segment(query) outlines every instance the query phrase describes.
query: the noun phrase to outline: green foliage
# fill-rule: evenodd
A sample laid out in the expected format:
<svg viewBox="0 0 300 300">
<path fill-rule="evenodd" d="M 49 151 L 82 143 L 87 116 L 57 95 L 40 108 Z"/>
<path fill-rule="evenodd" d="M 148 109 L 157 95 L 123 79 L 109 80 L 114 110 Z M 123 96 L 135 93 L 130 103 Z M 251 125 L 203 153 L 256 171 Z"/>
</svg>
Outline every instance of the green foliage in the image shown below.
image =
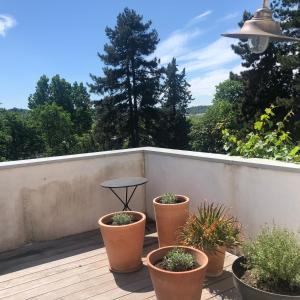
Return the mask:
<svg viewBox="0 0 300 300">
<path fill-rule="evenodd" d="M 160 203 L 165 204 L 174 204 L 178 203 L 178 201 L 176 195 L 171 193 L 167 193 L 163 195 L 160 199 Z"/>
<path fill-rule="evenodd" d="M 227 211 L 223 205 L 219 204 L 208 204 L 204 202 L 198 209 L 198 213 L 190 217 L 179 233 L 178 239 L 181 245 L 194 247 L 200 249 L 215 252 L 219 246 L 224 246 L 228 248 L 231 248 L 240 244 L 240 232 L 241 234 L 240 225 L 236 219 L 227 215 Z"/>
<path fill-rule="evenodd" d="M 198 151 L 216 153 L 220 153 L 224 152 L 223 148 L 224 144 L 222 137 L 222 128 L 237 128 L 235 114 L 232 109 L 232 104 L 227 101 L 223 101 L 219 100 L 209 107 L 205 114 L 200 116 L 189 119 L 191 124 L 190 141 L 191 147 L 193 151 Z"/>
<path fill-rule="evenodd" d="M 169 271 L 176 272 L 180 272 L 192 270 L 198 266 L 197 263 L 194 258 L 193 255 L 180 248 L 174 248 L 166 254 L 163 258 L 161 265 L 162 268 Z"/>
<path fill-rule="evenodd" d="M 243 86 L 241 82 L 237 80 L 235 80 L 229 79 L 222 82 L 218 85 L 216 87 L 216 91 L 213 102 L 224 101 L 226 101 L 230 103 L 235 103 L 239 101 L 242 95 L 243 90 Z"/>
<path fill-rule="evenodd" d="M 247 242 L 244 246 L 244 251 L 246 259 L 246 267 L 250 272 L 251 276 L 256 282 L 258 288 L 265 287 L 274 292 L 283 287 L 289 288 L 290 291 L 300 288 L 300 244 L 298 238 L 293 232 L 275 226 L 273 227 L 265 227 L 255 239 Z"/>
<path fill-rule="evenodd" d="M 106 27 L 106 33 L 109 43 L 104 46 L 104 54 L 98 55 L 104 65 L 102 78 L 91 74 L 93 82 L 90 86 L 91 92 L 99 94 L 103 97 L 100 102 L 105 101 L 106 110 L 101 112 L 101 117 L 105 119 L 113 119 L 118 118 L 117 133 L 117 137 L 123 140 L 122 145 L 127 143 L 129 147 L 135 147 L 140 146 L 143 137 L 149 138 L 153 123 L 149 121 L 154 118 L 152 114 L 155 110 L 151 110 L 158 102 L 158 93 L 160 85 L 160 70 L 158 66 L 158 61 L 156 58 L 147 60 L 147 57 L 153 53 L 159 41 L 157 32 L 151 28 L 151 21 L 143 22 L 143 17 L 132 10 L 125 8 L 123 12 L 118 15 L 117 20 L 117 25 L 113 28 Z M 110 144 L 115 137 L 115 129 L 108 130 L 113 126 L 100 121 L 101 125 L 107 129 L 107 132 L 100 137 L 105 139 L 105 141 L 99 141 L 99 144 Z"/>
<path fill-rule="evenodd" d="M 222 131 L 225 144 L 224 149 L 231 155 L 240 155 L 249 158 L 262 158 L 280 160 L 290 162 L 296 162 L 300 160 L 300 146 L 295 146 L 292 141 L 290 133 L 285 128 L 290 119 L 293 115 L 293 112 L 289 112 L 281 122 L 274 123 L 275 111 L 274 113 L 275 107 L 271 106 L 270 108 L 266 108 L 264 113 L 254 124 L 254 131 L 251 132 L 246 136 L 245 140 L 240 140 L 234 135 L 232 135 L 226 128 Z"/>
<path fill-rule="evenodd" d="M 117 213 L 113 215 L 112 220 L 112 225 L 120 226 L 122 225 L 126 225 L 132 223 L 133 223 L 133 216 L 128 213 Z"/>
<path fill-rule="evenodd" d="M 206 112 L 209 106 L 207 105 L 200 105 L 198 106 L 188 107 L 186 111 L 189 116 L 197 115 L 202 114 Z"/>
</svg>

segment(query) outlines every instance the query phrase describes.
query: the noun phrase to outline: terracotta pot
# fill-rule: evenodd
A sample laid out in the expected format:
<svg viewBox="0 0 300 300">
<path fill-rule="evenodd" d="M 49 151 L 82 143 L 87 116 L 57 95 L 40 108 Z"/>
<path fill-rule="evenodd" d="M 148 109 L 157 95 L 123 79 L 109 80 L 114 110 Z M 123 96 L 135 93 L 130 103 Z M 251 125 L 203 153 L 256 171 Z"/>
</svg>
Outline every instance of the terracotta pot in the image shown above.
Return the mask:
<svg viewBox="0 0 300 300">
<path fill-rule="evenodd" d="M 147 265 L 156 295 L 158 300 L 197 300 L 201 299 L 202 290 L 208 261 L 208 257 L 201 251 L 190 247 L 172 246 L 157 249 L 148 254 L 147 259 Z M 194 256 L 200 267 L 190 271 L 180 272 L 173 272 L 161 269 L 155 266 L 168 252 L 174 248 L 183 248 Z"/>
<path fill-rule="evenodd" d="M 226 248 L 224 247 L 218 247 L 215 252 L 205 251 L 204 249 L 204 251 L 208 258 L 208 263 L 206 276 L 209 277 L 218 277 L 222 275 L 224 266 L 225 256 Z"/>
<path fill-rule="evenodd" d="M 177 244 L 177 239 L 178 229 L 183 226 L 186 222 L 189 216 L 189 198 L 185 196 L 180 195 L 176 195 L 177 199 L 181 202 L 174 204 L 161 204 L 160 202 L 161 196 L 154 199 L 153 202 L 154 207 L 157 230 L 159 243 L 159 247 L 169 246 Z"/>
<path fill-rule="evenodd" d="M 108 214 L 99 219 L 99 223 L 102 236 L 106 249 L 108 257 L 110 268 L 111 271 L 121 273 L 127 273 L 136 271 L 142 267 L 142 260 L 141 260 L 143 249 L 146 217 L 143 213 L 133 211 L 127 212 L 132 215 L 135 221 L 135 222 L 127 225 L 115 226 L 111 225 L 111 221 L 112 217 L 115 213 Z"/>
</svg>

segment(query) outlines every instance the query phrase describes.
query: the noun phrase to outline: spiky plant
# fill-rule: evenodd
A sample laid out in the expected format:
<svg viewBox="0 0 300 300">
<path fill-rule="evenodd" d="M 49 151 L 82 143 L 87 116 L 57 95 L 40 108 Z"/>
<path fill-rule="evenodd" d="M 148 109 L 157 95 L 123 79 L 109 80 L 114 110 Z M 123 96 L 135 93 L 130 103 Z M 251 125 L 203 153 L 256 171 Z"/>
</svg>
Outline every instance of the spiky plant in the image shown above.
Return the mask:
<svg viewBox="0 0 300 300">
<path fill-rule="evenodd" d="M 129 224 L 133 222 L 133 216 L 127 213 L 117 213 L 113 215 L 112 220 L 112 225 L 120 226 L 121 225 L 125 225 Z"/>
<path fill-rule="evenodd" d="M 178 239 L 180 244 L 186 246 L 190 246 L 210 252 L 215 252 L 219 246 L 224 246 L 227 248 L 232 248 L 240 244 L 240 238 L 241 228 L 236 218 L 228 216 L 226 208 L 221 204 L 209 204 L 205 202 L 200 205 L 197 214 L 191 216 L 179 232 Z"/>
<path fill-rule="evenodd" d="M 174 204 L 178 203 L 178 201 L 176 195 L 171 193 L 165 193 L 160 199 L 160 203 L 165 204 Z"/>
</svg>

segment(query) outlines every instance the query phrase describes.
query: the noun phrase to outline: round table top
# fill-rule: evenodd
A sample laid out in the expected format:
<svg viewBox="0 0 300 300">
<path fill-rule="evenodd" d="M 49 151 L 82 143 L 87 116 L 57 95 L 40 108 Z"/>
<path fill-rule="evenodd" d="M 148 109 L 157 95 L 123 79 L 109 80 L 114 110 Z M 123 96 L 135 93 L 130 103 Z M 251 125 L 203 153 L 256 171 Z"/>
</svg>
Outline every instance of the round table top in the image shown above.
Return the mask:
<svg viewBox="0 0 300 300">
<path fill-rule="evenodd" d="M 143 177 L 121 177 L 123 178 L 118 178 L 102 182 L 101 185 L 102 187 L 107 188 L 122 188 L 136 186 L 142 185 L 148 182 L 148 179 Z"/>
</svg>

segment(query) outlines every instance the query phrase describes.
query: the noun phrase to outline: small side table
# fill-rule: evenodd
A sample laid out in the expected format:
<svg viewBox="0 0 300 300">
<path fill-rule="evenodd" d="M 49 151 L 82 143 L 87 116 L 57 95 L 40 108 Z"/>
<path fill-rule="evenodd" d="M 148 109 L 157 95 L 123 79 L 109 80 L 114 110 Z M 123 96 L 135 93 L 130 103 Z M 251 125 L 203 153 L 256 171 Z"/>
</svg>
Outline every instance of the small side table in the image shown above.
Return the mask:
<svg viewBox="0 0 300 300">
<path fill-rule="evenodd" d="M 131 211 L 129 204 L 138 186 L 145 185 L 148 181 L 148 179 L 143 177 L 125 177 L 123 178 L 119 178 L 106 181 L 102 182 L 101 185 L 102 187 L 110 189 L 114 194 L 122 203 L 124 205 L 123 210 L 124 211 L 129 210 L 127 211 Z M 127 189 L 126 190 L 126 195 L 124 200 L 118 195 L 114 189 L 121 189 L 123 188 Z M 128 189 L 131 187 L 135 187 L 129 197 Z"/>
</svg>

